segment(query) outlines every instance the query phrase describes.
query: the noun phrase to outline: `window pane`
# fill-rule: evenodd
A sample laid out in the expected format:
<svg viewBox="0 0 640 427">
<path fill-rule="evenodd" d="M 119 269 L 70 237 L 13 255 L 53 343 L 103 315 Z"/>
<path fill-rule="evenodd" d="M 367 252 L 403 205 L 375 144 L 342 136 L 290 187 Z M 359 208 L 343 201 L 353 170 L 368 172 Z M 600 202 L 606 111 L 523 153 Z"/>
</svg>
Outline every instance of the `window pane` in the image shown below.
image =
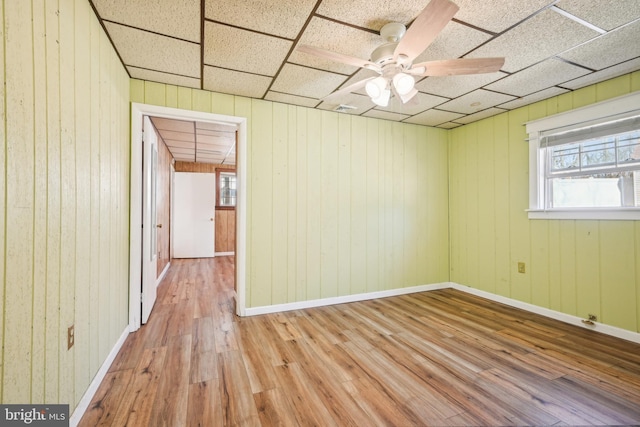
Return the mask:
<svg viewBox="0 0 640 427">
<path fill-rule="evenodd" d="M 627 207 L 640 206 L 640 174 L 637 170 L 607 174 L 589 175 L 553 178 L 549 180 L 549 207 L 556 208 L 568 208 Z"/>
<path fill-rule="evenodd" d="M 226 173 L 222 172 L 224 173 L 220 173 L 220 206 L 236 206 L 236 177 L 235 173 Z"/>
</svg>

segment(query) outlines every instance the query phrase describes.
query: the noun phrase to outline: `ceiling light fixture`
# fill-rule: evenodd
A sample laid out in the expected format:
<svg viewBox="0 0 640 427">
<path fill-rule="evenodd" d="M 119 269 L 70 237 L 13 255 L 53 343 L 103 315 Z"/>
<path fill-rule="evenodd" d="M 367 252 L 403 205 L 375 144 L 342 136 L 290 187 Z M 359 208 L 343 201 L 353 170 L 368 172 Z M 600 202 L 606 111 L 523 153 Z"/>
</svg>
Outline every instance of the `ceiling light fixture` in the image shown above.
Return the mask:
<svg viewBox="0 0 640 427">
<path fill-rule="evenodd" d="M 369 81 L 368 81 L 365 87 L 365 90 L 370 97 L 373 102 L 378 105 L 383 107 L 387 106 L 390 98 L 391 92 L 389 88 L 389 84 L 388 80 L 381 76 Z"/>
</svg>

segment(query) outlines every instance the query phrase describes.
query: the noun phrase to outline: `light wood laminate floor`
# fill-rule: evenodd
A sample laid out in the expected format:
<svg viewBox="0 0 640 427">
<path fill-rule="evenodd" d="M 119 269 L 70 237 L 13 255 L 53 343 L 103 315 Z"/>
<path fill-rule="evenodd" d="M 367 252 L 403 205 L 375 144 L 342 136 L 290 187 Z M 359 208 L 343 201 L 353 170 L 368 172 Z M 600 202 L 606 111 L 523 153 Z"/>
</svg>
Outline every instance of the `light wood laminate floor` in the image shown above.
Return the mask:
<svg viewBox="0 0 640 427">
<path fill-rule="evenodd" d="M 129 336 L 82 419 L 80 426 L 372 426 L 627 425 L 640 424 L 640 346 L 545 318 L 453 290 L 445 290 L 240 319 L 233 314 L 233 257 L 221 257 L 213 259 L 175 260 L 159 288 L 158 299 L 148 324 Z"/>
</svg>

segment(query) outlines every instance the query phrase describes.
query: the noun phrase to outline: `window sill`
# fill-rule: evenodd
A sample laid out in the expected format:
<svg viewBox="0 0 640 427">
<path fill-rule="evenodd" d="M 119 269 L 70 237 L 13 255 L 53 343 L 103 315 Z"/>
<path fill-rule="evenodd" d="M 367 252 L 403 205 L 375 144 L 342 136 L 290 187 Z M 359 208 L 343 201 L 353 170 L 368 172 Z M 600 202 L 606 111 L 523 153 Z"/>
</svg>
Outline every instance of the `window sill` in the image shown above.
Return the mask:
<svg viewBox="0 0 640 427">
<path fill-rule="evenodd" d="M 547 210 L 531 209 L 527 210 L 529 219 L 559 219 L 582 220 L 640 220 L 640 208 L 601 208 L 589 209 L 573 208 L 575 209 L 566 208 L 564 209 L 555 209 Z"/>
</svg>

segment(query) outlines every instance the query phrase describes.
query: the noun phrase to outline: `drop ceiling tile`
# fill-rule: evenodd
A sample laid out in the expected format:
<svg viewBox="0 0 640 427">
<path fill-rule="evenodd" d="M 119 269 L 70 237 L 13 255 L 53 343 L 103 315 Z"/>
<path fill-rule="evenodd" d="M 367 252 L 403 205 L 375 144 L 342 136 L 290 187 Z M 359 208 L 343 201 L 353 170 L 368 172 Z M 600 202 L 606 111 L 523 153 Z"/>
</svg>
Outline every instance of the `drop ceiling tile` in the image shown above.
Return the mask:
<svg viewBox="0 0 640 427">
<path fill-rule="evenodd" d="M 358 58 L 365 60 L 369 60 L 372 51 L 383 42 L 382 38 L 378 35 L 314 16 L 302 35 L 299 44 L 304 44 Z M 294 50 L 287 61 L 320 69 L 351 75 L 360 68 L 324 59 Z"/>
<path fill-rule="evenodd" d="M 365 112 L 373 108 L 375 105 L 368 96 L 364 95 L 356 94 L 348 94 L 343 98 L 341 99 L 339 103 L 330 103 L 324 102 L 317 107 L 324 110 L 333 110 L 340 105 L 344 105 L 357 107 L 354 109 L 343 111 L 343 113 L 355 115 L 360 115 Z"/>
<path fill-rule="evenodd" d="M 498 108 L 491 108 L 472 114 L 459 118 L 454 121 L 457 123 L 466 124 L 496 115 L 505 112 L 506 110 Z"/>
<path fill-rule="evenodd" d="M 419 124 L 429 126 L 436 126 L 440 125 L 444 123 L 450 122 L 463 116 L 463 114 L 431 109 L 416 115 L 404 121 L 404 122 L 408 123 Z"/>
<path fill-rule="evenodd" d="M 253 98 L 261 98 L 266 92 L 272 79 L 268 77 L 236 71 L 207 66 L 204 69 L 203 88 L 212 91 L 237 95 Z"/>
<path fill-rule="evenodd" d="M 560 57 L 584 66 L 597 70 L 605 68 L 640 56 L 640 20 L 603 35 L 596 39 L 568 51 L 560 55 Z"/>
<path fill-rule="evenodd" d="M 525 96 L 589 73 L 586 69 L 572 65 L 562 61 L 552 58 L 486 86 L 487 89 L 519 96 Z"/>
<path fill-rule="evenodd" d="M 180 1 L 170 0 L 153 0 L 152 5 L 148 2 L 125 0 L 92 0 L 95 8 L 103 19 L 118 22 L 133 27 L 171 36 L 180 39 L 192 41 L 198 43 L 200 42 L 200 13 L 201 9 L 200 0 L 184 0 Z"/>
<path fill-rule="evenodd" d="M 401 121 L 411 116 L 401 114 L 383 111 L 373 109 L 363 114 L 363 116 L 381 119 L 395 121 Z"/>
<path fill-rule="evenodd" d="M 586 86 L 600 82 L 623 75 L 624 74 L 630 73 L 640 69 L 640 57 L 632 60 L 595 72 L 561 84 L 562 87 L 564 87 L 575 90 Z"/>
<path fill-rule="evenodd" d="M 371 77 L 375 77 L 380 75 L 374 71 L 366 69 L 360 69 L 360 70 L 344 82 L 338 89 L 351 85 L 359 81 L 361 81 Z M 362 88 L 352 93 L 361 95 L 366 96 L 366 92 L 363 85 Z"/>
<path fill-rule="evenodd" d="M 280 73 L 272 85 L 271 89 L 278 92 L 319 99 L 325 97 L 346 80 L 345 76 L 340 75 L 328 72 L 304 67 L 287 63 L 282 69 Z"/>
<path fill-rule="evenodd" d="M 292 42 L 284 39 L 211 22 L 205 22 L 204 63 L 208 65 L 270 76 L 274 76 L 277 72 L 292 46 Z"/>
<path fill-rule="evenodd" d="M 637 0 L 618 0 L 607 2 L 603 4 L 602 0 L 560 0 L 556 6 L 587 22 L 605 30 L 611 30 L 619 26 L 640 18 L 640 2 Z"/>
<path fill-rule="evenodd" d="M 131 66 L 127 66 L 127 69 L 132 78 L 139 79 L 147 81 L 156 82 L 178 86 L 194 88 L 200 89 L 200 79 L 155 71 L 143 69 Z"/>
<path fill-rule="evenodd" d="M 483 89 L 479 89 L 438 106 L 439 109 L 465 114 L 472 114 L 477 112 L 514 99 L 514 97 L 500 93 L 492 92 Z"/>
<path fill-rule="evenodd" d="M 531 94 L 499 105 L 500 108 L 511 109 L 517 108 L 559 95 L 563 93 L 568 92 L 568 90 L 560 88 L 554 86 Z"/>
<path fill-rule="evenodd" d="M 157 130 L 164 130 L 178 132 L 194 132 L 195 126 L 193 121 L 186 121 L 182 120 L 170 119 L 159 117 L 151 117 L 151 121 Z"/>
<path fill-rule="evenodd" d="M 168 130 L 159 130 L 160 135 L 166 140 L 182 141 L 193 142 L 195 141 L 195 135 L 193 131 L 189 132 L 180 132 Z"/>
<path fill-rule="evenodd" d="M 206 18 L 240 27 L 291 39 L 295 39 L 315 6 L 317 0 L 279 0 L 275 1 L 253 0 L 235 0 L 231 1 L 203 0 L 205 4 L 205 14 Z"/>
<path fill-rule="evenodd" d="M 483 74 L 451 76 L 443 76 L 429 77 L 416 84 L 416 88 L 420 91 L 444 97 L 453 98 L 460 96 L 507 76 L 507 74 L 500 72 Z"/>
<path fill-rule="evenodd" d="M 462 126 L 461 124 L 452 122 L 446 122 L 448 123 L 444 123 L 437 126 L 438 128 L 447 129 L 452 129 L 457 127 Z"/>
<path fill-rule="evenodd" d="M 449 99 L 422 93 L 418 93 L 411 100 L 404 104 L 398 98 L 394 97 L 391 99 L 387 107 L 376 107 L 377 110 L 393 112 L 402 114 L 413 115 L 444 103 Z"/>
<path fill-rule="evenodd" d="M 180 40 L 112 23 L 105 22 L 105 26 L 124 63 L 128 66 L 132 66 L 195 78 L 200 78 L 200 45 L 195 43 Z M 158 52 L 162 52 L 161 56 Z"/>
<path fill-rule="evenodd" d="M 501 70 L 509 72 L 514 72 L 536 63 L 599 35 L 597 32 L 551 10 L 545 10 L 537 15 L 482 46 L 467 56 L 475 58 L 482 57 L 506 57 L 505 63 Z"/>
<path fill-rule="evenodd" d="M 514 25 L 551 3 L 551 0 L 529 0 L 525 1 L 519 0 L 454 0 L 460 9 L 455 16 L 456 19 L 486 30 L 497 33 L 501 32 Z"/>
<path fill-rule="evenodd" d="M 360 27 L 367 28 L 377 31 L 385 24 L 391 22 L 398 22 L 406 24 L 413 20 L 424 8 L 428 2 L 424 0 L 405 0 L 400 3 L 386 0 L 352 0 L 348 1 L 340 0 L 323 0 L 318 8 L 317 13 L 339 21 L 346 22 Z"/>
<path fill-rule="evenodd" d="M 451 21 L 436 38 L 430 46 L 420 55 L 413 62 L 418 63 L 427 61 L 459 58 L 486 41 L 491 37 L 489 34 L 479 31 L 453 21 Z"/>
<path fill-rule="evenodd" d="M 299 96 L 270 91 L 269 91 L 265 97 L 266 100 L 288 104 L 297 105 L 313 108 L 317 105 L 319 101 L 317 99 L 307 98 Z"/>
</svg>

